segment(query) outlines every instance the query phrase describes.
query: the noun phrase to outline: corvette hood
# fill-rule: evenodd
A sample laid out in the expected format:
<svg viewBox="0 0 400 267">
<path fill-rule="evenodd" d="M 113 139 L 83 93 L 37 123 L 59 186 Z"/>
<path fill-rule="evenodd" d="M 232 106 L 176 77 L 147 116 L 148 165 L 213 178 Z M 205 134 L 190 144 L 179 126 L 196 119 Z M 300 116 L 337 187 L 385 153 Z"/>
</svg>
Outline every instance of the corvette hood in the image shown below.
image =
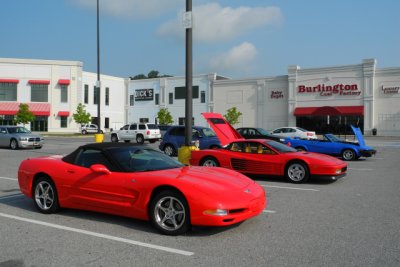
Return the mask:
<svg viewBox="0 0 400 267">
<path fill-rule="evenodd" d="M 205 189 L 209 192 L 228 192 L 234 190 L 243 190 L 252 183 L 255 182 L 243 175 L 234 171 L 228 169 L 215 167 L 184 166 L 186 167 L 174 169 L 176 171 L 169 170 L 169 175 L 171 175 L 171 178 L 175 178 L 190 183 L 193 187 L 198 188 L 203 190 Z"/>
<path fill-rule="evenodd" d="M 230 124 L 221 114 L 217 113 L 202 113 L 203 117 L 205 118 L 212 128 L 218 137 L 222 146 L 224 146 L 230 143 L 235 140 L 240 139 L 244 139 Z"/>
<path fill-rule="evenodd" d="M 356 127 L 355 128 L 352 124 L 351 127 L 353 131 L 360 146 L 366 146 L 365 141 L 361 132 L 360 128 Z"/>
</svg>

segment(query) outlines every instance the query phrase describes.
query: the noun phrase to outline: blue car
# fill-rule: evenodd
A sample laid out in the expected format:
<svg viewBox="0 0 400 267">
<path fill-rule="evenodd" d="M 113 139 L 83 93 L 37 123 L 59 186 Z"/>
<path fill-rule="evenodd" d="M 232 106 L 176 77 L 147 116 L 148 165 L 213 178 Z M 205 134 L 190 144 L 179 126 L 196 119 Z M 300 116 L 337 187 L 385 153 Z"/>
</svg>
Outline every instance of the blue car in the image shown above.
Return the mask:
<svg viewBox="0 0 400 267">
<path fill-rule="evenodd" d="M 185 126 L 172 126 L 165 133 L 159 146 L 159 149 L 169 156 L 176 156 L 178 150 L 185 142 Z M 197 126 L 192 126 L 192 142 L 199 141 L 199 148 L 202 149 L 217 148 L 221 147 L 220 142 L 213 130 L 209 128 L 205 127 Z"/>
<path fill-rule="evenodd" d="M 336 156 L 340 156 L 344 160 L 353 160 L 357 159 L 361 157 L 370 157 L 375 154 L 376 154 L 376 150 L 371 147 L 366 146 L 363 136 L 359 128 L 352 126 L 351 127 L 358 142 L 351 142 L 345 141 L 336 136 L 332 134 L 324 134 L 322 139 L 305 140 L 307 139 L 285 139 L 285 143 L 299 150 L 321 153 Z"/>
</svg>

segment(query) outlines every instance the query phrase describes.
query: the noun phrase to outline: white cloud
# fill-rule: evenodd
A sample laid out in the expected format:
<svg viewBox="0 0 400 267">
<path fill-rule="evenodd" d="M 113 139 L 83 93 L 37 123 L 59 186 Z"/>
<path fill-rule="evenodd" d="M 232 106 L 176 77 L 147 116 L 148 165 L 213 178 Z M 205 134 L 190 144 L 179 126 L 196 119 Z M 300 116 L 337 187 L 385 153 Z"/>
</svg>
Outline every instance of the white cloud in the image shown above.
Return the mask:
<svg viewBox="0 0 400 267">
<path fill-rule="evenodd" d="M 100 0 L 99 2 L 100 10 L 106 14 L 117 17 L 130 18 L 144 18 L 155 17 L 165 12 L 174 9 L 176 9 L 180 6 L 184 5 L 181 0 L 116 0 Z M 96 9 L 97 1 L 93 0 L 69 0 L 79 6 L 92 9 Z"/>
<path fill-rule="evenodd" d="M 210 3 L 193 8 L 193 36 L 196 40 L 206 42 L 226 41 L 242 35 L 258 27 L 267 25 L 280 23 L 282 21 L 283 17 L 279 8 L 275 7 L 240 7 L 236 8 L 228 7 L 222 7 L 217 3 Z M 182 24 L 182 11 L 176 20 L 165 22 L 158 30 L 158 34 L 162 36 L 183 36 L 184 31 Z"/>
<path fill-rule="evenodd" d="M 252 44 L 248 42 L 244 42 L 238 46 L 234 47 L 227 52 L 213 58 L 210 62 L 210 66 L 212 70 L 220 73 L 233 71 L 236 72 L 244 72 L 251 71 L 253 65 L 253 61 L 257 55 L 257 51 L 256 47 Z"/>
</svg>

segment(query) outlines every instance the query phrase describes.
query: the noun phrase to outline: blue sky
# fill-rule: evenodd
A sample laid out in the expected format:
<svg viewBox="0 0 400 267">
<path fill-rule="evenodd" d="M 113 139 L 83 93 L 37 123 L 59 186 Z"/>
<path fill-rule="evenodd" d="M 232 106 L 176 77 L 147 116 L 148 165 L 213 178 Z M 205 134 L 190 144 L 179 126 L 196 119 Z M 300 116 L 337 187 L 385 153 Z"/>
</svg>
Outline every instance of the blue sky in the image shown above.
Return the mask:
<svg viewBox="0 0 400 267">
<path fill-rule="evenodd" d="M 194 20 L 193 37 L 193 74 L 215 73 L 233 78 L 245 78 L 266 76 L 285 75 L 289 65 L 298 65 L 303 68 L 338 66 L 361 63 L 364 58 L 377 58 L 378 68 L 400 67 L 400 22 L 399 17 L 400 1 L 396 0 L 258 0 L 223 0 L 219 1 L 193 0 L 193 14 Z M 101 73 L 122 77 L 134 76 L 141 73 L 146 74 L 151 70 L 157 70 L 162 74 L 183 76 L 185 72 L 185 46 L 182 16 L 185 6 L 185 0 L 100 0 L 100 29 Z M 97 72 L 96 23 L 96 0 L 10 0 L 1 2 L 0 58 L 17 58 L 83 61 L 85 71 Z"/>
</svg>

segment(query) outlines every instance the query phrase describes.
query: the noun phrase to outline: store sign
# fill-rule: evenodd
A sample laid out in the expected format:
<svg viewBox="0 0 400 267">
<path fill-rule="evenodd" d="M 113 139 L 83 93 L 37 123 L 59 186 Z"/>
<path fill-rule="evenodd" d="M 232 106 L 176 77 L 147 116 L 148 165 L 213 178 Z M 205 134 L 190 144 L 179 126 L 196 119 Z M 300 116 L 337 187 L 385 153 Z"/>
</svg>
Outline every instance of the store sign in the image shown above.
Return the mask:
<svg viewBox="0 0 400 267">
<path fill-rule="evenodd" d="M 135 101 L 144 101 L 153 100 L 154 94 L 153 89 L 140 89 L 135 91 Z"/>
<path fill-rule="evenodd" d="M 311 86 L 299 85 L 298 88 L 298 92 L 299 94 L 310 93 L 319 93 L 321 97 L 322 96 L 342 95 L 345 96 L 357 96 L 361 95 L 361 90 L 358 89 L 358 85 L 356 84 L 341 84 L 331 85 L 319 84 L 315 86 Z"/>
<path fill-rule="evenodd" d="M 382 92 L 385 94 L 398 94 L 400 89 L 400 87 L 399 86 L 393 87 L 386 87 L 382 86 Z"/>
<path fill-rule="evenodd" d="M 273 99 L 277 99 L 284 98 L 283 91 L 273 91 L 275 90 L 271 91 L 271 93 L 270 98 Z"/>
</svg>

